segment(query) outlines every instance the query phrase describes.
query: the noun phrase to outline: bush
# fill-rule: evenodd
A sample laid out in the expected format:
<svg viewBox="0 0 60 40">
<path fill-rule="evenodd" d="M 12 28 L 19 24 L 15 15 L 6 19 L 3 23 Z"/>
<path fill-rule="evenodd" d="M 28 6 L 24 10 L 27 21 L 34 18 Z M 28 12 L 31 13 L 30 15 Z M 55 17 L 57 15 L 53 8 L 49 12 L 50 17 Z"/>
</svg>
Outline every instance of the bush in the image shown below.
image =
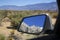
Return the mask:
<svg viewBox="0 0 60 40">
<path fill-rule="evenodd" d="M 16 28 L 17 26 L 20 22 L 22 18 L 28 16 L 33 15 L 37 15 L 43 13 L 49 13 L 51 17 L 52 16 L 54 18 L 58 17 L 57 16 L 57 12 L 53 11 L 51 11 L 47 10 L 49 11 L 45 10 L 41 11 L 43 10 L 29 10 L 19 11 L 7 10 L 0 10 L 0 22 L 1 24 L 1 20 L 5 18 L 6 17 L 8 17 L 11 21 L 13 27 Z"/>
<path fill-rule="evenodd" d="M 2 34 L 0 34 L 0 40 L 5 40 L 5 36 Z"/>
<path fill-rule="evenodd" d="M 52 15 L 53 18 L 57 18 L 58 13 L 56 13 Z"/>
</svg>

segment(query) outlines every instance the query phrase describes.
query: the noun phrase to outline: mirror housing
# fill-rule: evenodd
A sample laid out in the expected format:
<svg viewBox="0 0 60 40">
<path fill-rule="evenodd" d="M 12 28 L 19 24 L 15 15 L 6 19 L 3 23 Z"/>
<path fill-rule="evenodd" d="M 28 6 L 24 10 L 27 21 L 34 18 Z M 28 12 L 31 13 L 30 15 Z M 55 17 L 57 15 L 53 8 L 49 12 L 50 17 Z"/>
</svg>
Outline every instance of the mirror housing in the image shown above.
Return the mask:
<svg viewBox="0 0 60 40">
<path fill-rule="evenodd" d="M 41 34 L 41 33 L 47 33 L 46 31 L 50 30 L 53 31 L 54 28 L 53 28 L 53 26 L 52 26 L 52 20 L 51 20 L 51 17 L 48 15 L 47 14 L 40 14 L 40 17 L 41 15 L 45 15 L 46 17 L 45 25 L 44 25 L 43 30 L 40 33 L 28 33 L 28 32 L 24 32 L 19 30 L 20 29 L 21 24 L 24 18 L 25 19 L 26 17 L 24 17 L 18 26 L 17 29 L 19 32 L 28 33 L 28 34 Z M 38 16 L 38 15 L 34 15 L 34 16 Z M 30 17 L 30 16 L 29 16 Z M 32 17 L 33 17 L 33 16 Z M 27 18 L 28 18 L 28 17 Z"/>
<path fill-rule="evenodd" d="M 48 14 L 44 14 L 47 16 L 46 24 L 45 25 L 44 32 L 41 33 L 52 34 L 53 33 L 54 27 L 52 24 L 52 20 L 50 19 L 52 19 Z"/>
</svg>

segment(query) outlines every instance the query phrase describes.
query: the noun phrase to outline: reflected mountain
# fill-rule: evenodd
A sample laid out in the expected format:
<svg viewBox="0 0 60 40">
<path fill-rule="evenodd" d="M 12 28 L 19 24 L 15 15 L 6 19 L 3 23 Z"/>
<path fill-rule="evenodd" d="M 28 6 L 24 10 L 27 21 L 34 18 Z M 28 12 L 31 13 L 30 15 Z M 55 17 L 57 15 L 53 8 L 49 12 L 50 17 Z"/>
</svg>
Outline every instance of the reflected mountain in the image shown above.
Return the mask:
<svg viewBox="0 0 60 40">
<path fill-rule="evenodd" d="M 38 33 L 42 31 L 43 27 L 36 26 L 34 25 L 30 26 L 24 22 L 22 22 L 20 29 L 20 31 L 32 33 Z"/>
</svg>

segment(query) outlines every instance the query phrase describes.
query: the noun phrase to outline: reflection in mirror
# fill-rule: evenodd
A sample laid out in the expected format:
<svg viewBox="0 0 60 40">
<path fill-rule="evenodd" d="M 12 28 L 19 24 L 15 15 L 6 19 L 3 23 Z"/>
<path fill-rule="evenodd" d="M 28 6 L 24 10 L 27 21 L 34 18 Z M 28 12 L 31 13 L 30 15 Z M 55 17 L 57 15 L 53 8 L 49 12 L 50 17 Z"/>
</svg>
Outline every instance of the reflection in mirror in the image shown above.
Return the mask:
<svg viewBox="0 0 60 40">
<path fill-rule="evenodd" d="M 22 22 L 19 30 L 23 32 L 32 33 L 40 33 L 43 29 L 46 17 L 45 15 L 40 15 L 42 16 L 35 16 L 24 18 Z"/>
</svg>

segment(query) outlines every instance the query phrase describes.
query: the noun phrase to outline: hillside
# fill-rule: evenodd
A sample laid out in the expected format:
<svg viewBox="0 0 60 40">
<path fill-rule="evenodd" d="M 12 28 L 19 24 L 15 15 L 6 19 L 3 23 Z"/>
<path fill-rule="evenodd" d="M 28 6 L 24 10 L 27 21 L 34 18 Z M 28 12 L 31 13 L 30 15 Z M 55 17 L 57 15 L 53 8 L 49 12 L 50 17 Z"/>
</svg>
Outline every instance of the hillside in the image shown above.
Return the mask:
<svg viewBox="0 0 60 40">
<path fill-rule="evenodd" d="M 34 4 L 30 5 L 22 6 L 10 5 L 6 5 L 0 6 L 0 10 L 57 10 L 57 6 L 56 2 L 53 2 L 49 3 L 42 3 Z"/>
</svg>

